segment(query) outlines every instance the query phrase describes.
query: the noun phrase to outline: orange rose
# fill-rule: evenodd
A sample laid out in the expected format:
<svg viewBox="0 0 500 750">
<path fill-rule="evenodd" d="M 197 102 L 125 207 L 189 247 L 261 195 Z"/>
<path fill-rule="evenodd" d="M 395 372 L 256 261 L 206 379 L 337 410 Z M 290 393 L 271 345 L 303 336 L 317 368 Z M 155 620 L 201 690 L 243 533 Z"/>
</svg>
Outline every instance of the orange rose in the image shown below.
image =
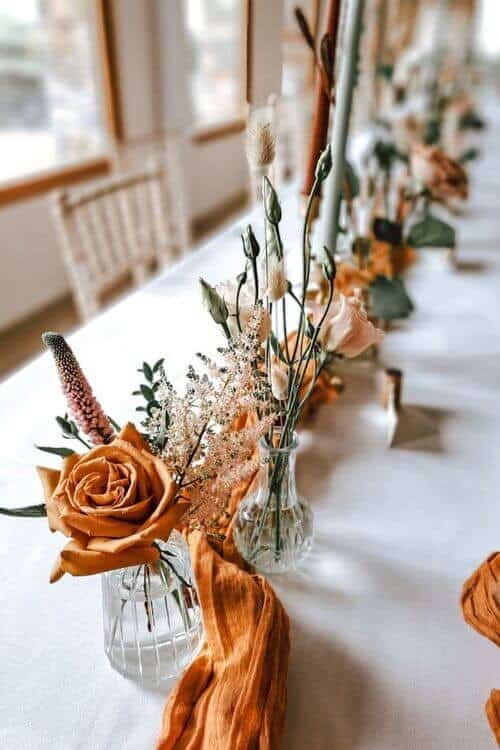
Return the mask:
<svg viewBox="0 0 500 750">
<path fill-rule="evenodd" d="M 60 531 L 71 539 L 61 553 L 52 570 L 50 581 L 55 582 L 65 573 L 76 575 L 87 575 L 145 563 L 154 563 L 160 555 L 153 543 L 156 539 L 166 539 L 185 511 L 188 503 L 175 501 L 177 486 L 164 462 L 153 455 L 142 437 L 130 422 L 110 444 L 97 446 L 84 455 L 73 454 L 66 458 L 61 472 L 43 467 L 37 467 L 44 487 L 49 526 L 52 531 Z"/>
<path fill-rule="evenodd" d="M 372 274 L 365 270 L 360 270 L 351 264 L 344 262 L 337 264 L 337 271 L 335 281 L 335 291 L 346 296 L 351 296 L 357 293 L 358 290 L 363 290 L 369 285 L 373 278 Z"/>
<path fill-rule="evenodd" d="M 382 275 L 391 278 L 400 275 L 410 266 L 416 261 L 417 254 L 415 250 L 405 245 L 395 246 L 373 239 L 371 251 L 371 262 L 370 267 L 373 272 L 373 276 Z"/>
<path fill-rule="evenodd" d="M 450 199 L 457 198 L 465 200 L 468 196 L 468 180 L 466 172 L 460 164 L 446 155 L 440 148 L 430 146 L 418 145 L 413 147 L 411 155 L 411 169 L 414 176 L 427 187 L 431 194 L 436 200 L 444 202 Z"/>
</svg>

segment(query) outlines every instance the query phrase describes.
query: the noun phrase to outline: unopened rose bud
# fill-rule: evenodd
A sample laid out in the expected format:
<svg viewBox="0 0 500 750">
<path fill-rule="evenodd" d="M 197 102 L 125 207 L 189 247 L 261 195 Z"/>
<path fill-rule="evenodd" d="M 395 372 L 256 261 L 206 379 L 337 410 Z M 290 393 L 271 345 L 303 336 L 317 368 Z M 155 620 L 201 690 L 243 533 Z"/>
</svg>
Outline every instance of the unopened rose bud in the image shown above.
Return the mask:
<svg viewBox="0 0 500 750">
<path fill-rule="evenodd" d="M 260 252 L 260 247 L 258 242 L 253 232 L 251 225 L 248 225 L 245 230 L 242 236 L 244 254 L 249 260 L 257 258 Z"/>
</svg>

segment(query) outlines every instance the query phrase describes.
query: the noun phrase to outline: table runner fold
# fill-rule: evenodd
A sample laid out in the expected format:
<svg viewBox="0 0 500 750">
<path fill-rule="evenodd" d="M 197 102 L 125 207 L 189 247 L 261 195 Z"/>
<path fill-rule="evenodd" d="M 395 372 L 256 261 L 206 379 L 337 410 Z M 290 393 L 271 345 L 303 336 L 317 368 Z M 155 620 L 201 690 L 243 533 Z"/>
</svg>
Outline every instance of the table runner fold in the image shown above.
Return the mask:
<svg viewBox="0 0 500 750">
<path fill-rule="evenodd" d="M 189 539 L 193 563 L 204 620 L 206 639 L 201 651 L 184 674 L 172 693 L 165 708 L 157 750 L 276 750 L 280 745 L 286 709 L 286 683 L 290 643 L 288 617 L 280 601 L 265 578 L 252 573 L 240 558 L 230 537 L 218 552 L 200 532 L 193 532 Z"/>
</svg>

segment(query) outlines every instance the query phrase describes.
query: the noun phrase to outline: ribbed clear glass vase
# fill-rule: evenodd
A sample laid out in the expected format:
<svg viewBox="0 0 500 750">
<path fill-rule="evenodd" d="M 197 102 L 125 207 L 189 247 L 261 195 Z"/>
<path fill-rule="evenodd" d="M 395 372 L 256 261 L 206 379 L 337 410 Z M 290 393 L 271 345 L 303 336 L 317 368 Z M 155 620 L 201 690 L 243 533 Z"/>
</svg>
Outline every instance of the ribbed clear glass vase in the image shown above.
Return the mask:
<svg viewBox="0 0 500 750">
<path fill-rule="evenodd" d="M 166 542 L 157 542 L 161 552 L 157 572 L 145 565 L 111 571 L 102 575 L 104 646 L 106 654 L 113 668 L 123 675 L 150 687 L 158 687 L 183 671 L 197 652 L 202 636 L 202 619 L 191 568 L 188 548 L 183 536 L 174 530 Z"/>
<path fill-rule="evenodd" d="M 241 555 L 259 571 L 266 574 L 286 572 L 295 568 L 307 555 L 312 547 L 313 535 L 313 514 L 308 502 L 298 494 L 296 482 L 295 464 L 297 447 L 297 437 L 294 433 L 289 444 L 281 448 L 271 448 L 262 440 L 260 446 L 261 464 L 255 490 L 242 500 L 239 506 L 233 529 L 236 545 Z"/>
</svg>

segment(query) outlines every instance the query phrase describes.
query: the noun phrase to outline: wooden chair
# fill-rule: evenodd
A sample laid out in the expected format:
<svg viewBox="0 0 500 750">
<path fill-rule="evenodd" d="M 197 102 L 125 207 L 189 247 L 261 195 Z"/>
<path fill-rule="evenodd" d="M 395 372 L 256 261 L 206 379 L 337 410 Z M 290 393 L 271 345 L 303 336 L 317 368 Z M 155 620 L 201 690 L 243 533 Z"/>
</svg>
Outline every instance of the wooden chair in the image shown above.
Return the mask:
<svg viewBox="0 0 500 750">
<path fill-rule="evenodd" d="M 156 268 L 166 266 L 185 253 L 189 245 L 189 234 L 186 220 L 178 220 L 178 195 L 167 188 L 164 161 L 155 159 L 145 169 L 110 177 L 89 188 L 56 192 L 53 198 L 53 213 L 64 259 L 70 278 L 77 307 L 82 319 L 87 320 L 95 314 L 110 294 L 129 280 L 136 285 L 143 283 L 149 273 Z"/>
</svg>

